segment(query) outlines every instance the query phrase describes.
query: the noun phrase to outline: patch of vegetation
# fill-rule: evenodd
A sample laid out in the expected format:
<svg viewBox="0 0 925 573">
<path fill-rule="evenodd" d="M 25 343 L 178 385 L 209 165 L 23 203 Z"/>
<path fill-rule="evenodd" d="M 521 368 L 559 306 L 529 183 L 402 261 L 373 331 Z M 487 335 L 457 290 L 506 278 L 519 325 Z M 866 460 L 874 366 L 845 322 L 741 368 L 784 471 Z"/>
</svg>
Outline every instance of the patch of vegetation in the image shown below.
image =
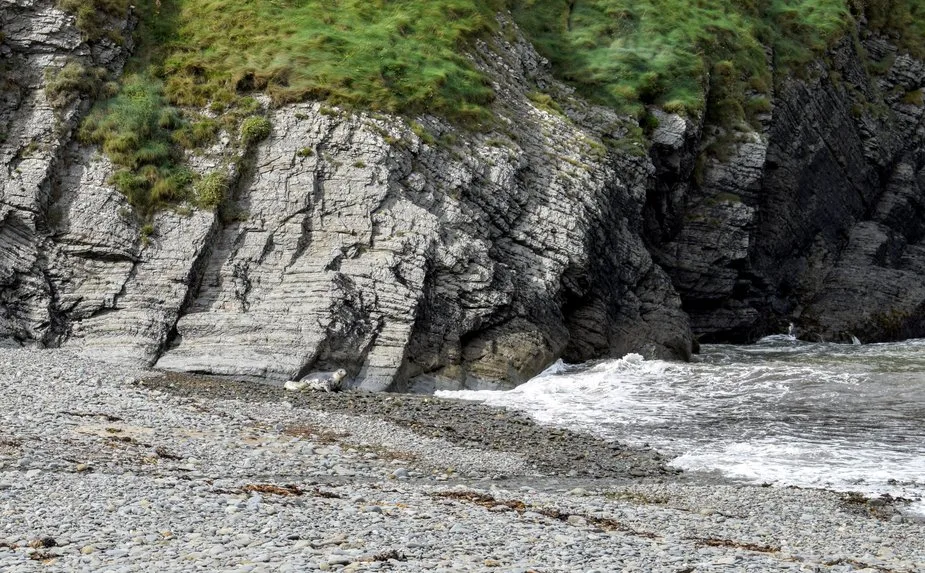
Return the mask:
<svg viewBox="0 0 925 573">
<path fill-rule="evenodd" d="M 130 4 L 129 0 L 57 0 L 56 4 L 59 9 L 75 15 L 77 27 L 87 39 L 94 40 L 107 36 L 118 43 L 122 42 L 123 38 L 116 32 L 112 30 L 110 25 L 111 21 L 124 19 L 127 15 Z"/>
<path fill-rule="evenodd" d="M 745 100 L 750 93 L 766 94 L 774 82 L 765 47 L 772 48 L 774 68 L 784 74 L 795 71 L 853 29 L 857 16 L 863 13 L 874 27 L 895 30 L 904 44 L 925 50 L 925 4 L 917 0 L 751 0 L 744 2 L 720 0 L 512 0 L 513 15 L 544 56 L 552 61 L 556 74 L 577 86 L 585 95 L 617 109 L 642 115 L 643 105 L 655 104 L 669 111 L 698 115 L 704 113 L 726 126 L 749 118 L 749 113 L 760 109 L 749 110 Z"/>
<path fill-rule="evenodd" d="M 653 114 L 647 112 L 643 112 L 642 116 L 639 123 L 645 134 L 649 135 L 655 131 L 659 127 L 660 123 L 659 119 Z"/>
<path fill-rule="evenodd" d="M 474 69 L 462 49 L 467 41 L 494 28 L 494 14 L 504 6 L 502 0 L 441 0 L 435 3 L 418 0 L 339 0 L 335 5 L 323 0 L 282 1 L 248 0 L 174 0 L 177 24 L 175 39 L 167 46 L 163 66 L 168 99 L 176 103 L 193 106 L 233 100 L 239 91 L 264 90 L 278 103 L 322 98 L 334 105 L 395 113 L 436 113 L 460 120 L 478 122 L 486 120 L 485 106 L 494 96 L 483 75 Z"/>
<path fill-rule="evenodd" d="M 548 112 L 560 115 L 565 115 L 560 105 L 548 94 L 536 91 L 532 91 L 527 94 L 528 99 L 535 104 L 537 108 Z"/>
<path fill-rule="evenodd" d="M 214 209 L 218 207 L 224 199 L 226 191 L 228 187 L 228 180 L 225 174 L 218 172 L 211 172 L 197 181 L 194 185 L 197 204 L 203 208 Z"/>
<path fill-rule="evenodd" d="M 155 234 L 155 228 L 153 223 L 148 222 L 143 225 L 140 230 L 141 241 L 144 246 L 147 246 L 150 242 L 151 237 Z"/>
<path fill-rule="evenodd" d="M 63 67 L 59 69 L 46 68 L 46 96 L 51 106 L 56 110 L 60 111 L 75 102 L 83 95 L 94 97 L 99 96 L 104 85 L 113 92 L 118 88 L 113 84 L 105 84 L 107 74 L 104 68 L 87 68 L 76 61 L 70 61 Z"/>
<path fill-rule="evenodd" d="M 905 104 L 917 106 L 923 106 L 923 93 L 921 89 L 917 89 L 912 91 L 906 92 L 901 101 Z"/>
<path fill-rule="evenodd" d="M 719 192 L 705 200 L 705 204 L 711 206 L 715 206 L 726 203 L 727 204 L 738 204 L 742 203 L 741 197 L 737 194 L 725 192 Z"/>
<path fill-rule="evenodd" d="M 185 149 L 194 149 L 204 147 L 213 141 L 219 130 L 219 123 L 212 119 L 204 118 L 197 121 L 186 122 L 173 132 L 171 136 L 174 142 Z"/>
<path fill-rule="evenodd" d="M 28 158 L 34 155 L 41 147 L 38 141 L 33 140 L 19 151 L 19 158 Z"/>
<path fill-rule="evenodd" d="M 852 0 L 852 6 L 856 12 L 863 13 L 872 28 L 884 31 L 895 42 L 902 48 L 918 58 L 925 58 L 925 4 L 920 0 Z"/>
<path fill-rule="evenodd" d="M 124 194 L 142 218 L 149 218 L 156 210 L 185 199 L 194 174 L 183 165 L 181 153 L 173 144 L 171 133 L 184 123 L 178 112 L 164 101 L 160 82 L 148 76 L 131 75 L 124 78 L 122 87 L 117 95 L 98 106 L 88 115 L 79 132 L 80 139 L 85 142 L 99 144 L 117 168 L 110 182 Z"/>
<path fill-rule="evenodd" d="M 422 142 L 428 145 L 433 145 L 436 141 L 432 134 L 422 125 L 415 121 L 411 121 L 409 124 L 412 131 Z"/>
<path fill-rule="evenodd" d="M 240 132 L 242 142 L 246 147 L 264 140 L 270 135 L 272 127 L 270 121 L 263 117 L 259 116 L 252 116 L 247 118 L 242 122 Z"/>
<path fill-rule="evenodd" d="M 755 96 L 748 99 L 746 103 L 746 110 L 748 114 L 753 115 L 768 113 L 772 110 L 772 104 L 770 99 L 765 96 Z"/>
</svg>

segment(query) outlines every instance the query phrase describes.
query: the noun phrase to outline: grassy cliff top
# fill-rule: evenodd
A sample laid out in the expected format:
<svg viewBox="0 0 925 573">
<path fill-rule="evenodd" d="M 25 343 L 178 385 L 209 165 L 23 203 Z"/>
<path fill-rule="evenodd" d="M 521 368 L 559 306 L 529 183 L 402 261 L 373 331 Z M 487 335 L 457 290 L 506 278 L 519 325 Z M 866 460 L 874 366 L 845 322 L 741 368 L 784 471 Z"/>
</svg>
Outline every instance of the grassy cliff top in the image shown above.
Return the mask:
<svg viewBox="0 0 925 573">
<path fill-rule="evenodd" d="M 692 114 L 713 113 L 721 120 L 746 118 L 749 97 L 761 97 L 773 85 L 774 75 L 795 73 L 845 35 L 855 31 L 858 18 L 865 18 L 873 28 L 890 29 L 906 47 L 921 53 L 925 47 L 925 0 L 515 0 L 511 5 L 516 19 L 541 52 L 551 60 L 558 75 L 598 101 L 626 111 L 638 111 L 643 104 L 656 104 L 670 111 Z"/>
<path fill-rule="evenodd" d="M 248 94 L 260 90 L 279 102 L 322 100 L 347 107 L 405 114 L 432 113 L 471 126 L 490 124 L 489 104 L 495 96 L 488 81 L 467 56 L 474 38 L 488 36 L 496 26 L 495 13 L 507 9 L 536 48 L 552 62 L 555 74 L 593 100 L 624 112 L 640 114 L 646 104 L 722 122 L 745 120 L 751 113 L 765 110 L 775 73 L 796 71 L 866 19 L 871 26 L 890 30 L 902 45 L 921 53 L 925 36 L 925 0 L 145 0 L 139 3 L 138 47 L 120 92 L 94 109 L 83 132 L 86 140 L 101 144 L 124 173 L 115 179 L 136 204 L 156 189 L 158 197 L 180 197 L 191 177 L 177 172 L 183 149 L 203 143 L 222 128 L 233 131 L 256 109 Z M 128 0 L 58 0 L 59 6 L 76 14 L 78 24 L 90 38 L 100 37 L 108 18 L 126 14 Z M 215 117 L 207 119 L 174 109 L 209 109 Z M 137 137 L 119 126 L 136 125 Z"/>
<path fill-rule="evenodd" d="M 508 9 L 542 54 L 552 61 L 557 74 L 597 101 L 629 111 L 641 104 L 656 104 L 693 114 L 704 110 L 709 77 L 722 76 L 730 82 L 746 81 L 753 92 L 767 91 L 772 69 L 789 70 L 800 67 L 850 30 L 861 15 L 876 27 L 894 29 L 908 46 L 920 49 L 925 33 L 925 0 L 281 0 L 148 0 L 140 4 L 142 41 L 135 65 L 163 82 L 166 100 L 182 106 L 222 108 L 231 105 L 241 92 L 263 90 L 279 102 L 314 99 L 366 109 L 402 113 L 433 113 L 455 119 L 484 119 L 485 107 L 495 94 L 466 56 L 471 39 L 493 30 L 497 11 Z M 100 36 L 105 15 L 126 12 L 128 0 L 58 0 L 60 6 L 75 12 L 89 36 Z"/>
</svg>

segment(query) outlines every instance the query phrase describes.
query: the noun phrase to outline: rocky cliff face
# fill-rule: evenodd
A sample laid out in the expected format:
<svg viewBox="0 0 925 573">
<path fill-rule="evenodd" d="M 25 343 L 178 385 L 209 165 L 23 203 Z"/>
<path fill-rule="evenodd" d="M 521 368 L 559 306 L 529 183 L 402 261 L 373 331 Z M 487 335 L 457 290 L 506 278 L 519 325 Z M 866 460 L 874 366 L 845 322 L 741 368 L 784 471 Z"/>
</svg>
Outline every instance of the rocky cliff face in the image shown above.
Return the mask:
<svg viewBox="0 0 925 573">
<path fill-rule="evenodd" d="M 761 130 L 739 132 L 722 159 L 697 154 L 709 144 L 714 128 L 674 120 L 664 122 L 656 134 L 652 155 L 658 168 L 658 185 L 650 192 L 646 209 L 647 233 L 655 258 L 670 275 L 681 296 L 695 332 L 705 341 L 742 341 L 786 331 L 788 322 L 794 322 L 807 339 L 850 341 L 852 335 L 870 341 L 925 335 L 923 274 L 923 112 L 921 87 L 925 84 L 925 65 L 901 52 L 882 36 L 863 31 L 859 42 L 846 39 L 801 78 L 787 78 L 777 85 L 771 111 L 761 117 Z M 877 62 L 887 70 L 873 74 L 869 69 Z"/>
<path fill-rule="evenodd" d="M 551 78 L 543 62 L 513 28 L 479 48 L 479 65 L 495 84 L 498 126 L 489 133 L 470 134 L 434 117 L 409 119 L 336 110 L 314 103 L 265 109 L 273 127 L 269 138 L 242 156 L 227 133 L 211 148 L 187 159 L 196 171 L 225 171 L 234 187 L 222 211 L 163 211 L 145 233 L 125 199 L 107 183 L 113 168 L 98 151 L 75 141 L 73 130 L 91 102 L 88 94 L 59 101 L 50 83 L 69 62 L 117 76 L 131 47 L 103 39 L 89 44 L 50 0 L 0 0 L 2 95 L 0 103 L 0 338 L 3 344 L 71 346 L 100 357 L 178 370 L 285 379 L 313 370 L 347 368 L 357 386 L 371 390 L 512 386 L 524 381 L 560 356 L 572 362 L 639 351 L 649 357 L 687 358 L 694 333 L 706 340 L 745 340 L 798 323 L 808 333 L 834 339 L 852 333 L 866 339 L 923 334 L 925 205 L 921 191 L 922 102 L 911 95 L 925 83 L 925 67 L 874 35 L 862 45 L 878 61 L 896 55 L 889 72 L 875 77 L 864 68 L 859 46 L 847 41 L 807 75 L 781 84 L 759 130 L 738 133 L 722 157 L 702 158 L 717 129 L 660 112 L 650 149 L 601 142 L 627 141 L 628 119 L 580 100 Z M 561 112 L 529 97 L 538 88 L 557 97 Z"/>
<path fill-rule="evenodd" d="M 83 44 L 68 18 L 46 2 L 21 0 L 12 12 L 3 1 L 4 47 L 15 71 L 31 69 L 32 76 L 16 78 L 19 96 L 4 100 L 3 116 L 8 136 L 4 143 L 2 254 L 3 337 L 8 343 L 76 346 L 101 357 L 152 364 L 162 368 L 284 379 L 315 369 L 346 367 L 360 387 L 372 390 L 518 384 L 561 356 L 577 361 L 635 351 L 651 356 L 686 357 L 690 352 L 690 332 L 678 298 L 663 271 L 653 263 L 640 238 L 640 214 L 653 169 L 643 154 L 607 152 L 600 138 L 625 136 L 625 119 L 572 98 L 550 78 L 528 43 L 499 40 L 481 51 L 494 56 L 479 63 L 497 84 L 499 125 L 491 134 L 465 134 L 432 117 L 415 124 L 393 117 L 341 112 L 316 104 L 286 106 L 267 112 L 274 129 L 267 141 L 241 158 L 228 139 L 189 161 L 202 172 L 226 168 L 235 186 L 223 219 L 210 212 L 160 213 L 151 235 L 144 238 L 123 197 L 106 183 L 112 166 L 94 150 L 76 143 L 69 134 L 86 103 L 74 102 L 64 116 L 51 109 L 45 70 L 64 66 L 64 53 L 82 53 L 88 64 L 118 69 L 121 59 Z M 534 105 L 526 95 L 539 83 L 561 92 L 572 117 Z"/>
</svg>

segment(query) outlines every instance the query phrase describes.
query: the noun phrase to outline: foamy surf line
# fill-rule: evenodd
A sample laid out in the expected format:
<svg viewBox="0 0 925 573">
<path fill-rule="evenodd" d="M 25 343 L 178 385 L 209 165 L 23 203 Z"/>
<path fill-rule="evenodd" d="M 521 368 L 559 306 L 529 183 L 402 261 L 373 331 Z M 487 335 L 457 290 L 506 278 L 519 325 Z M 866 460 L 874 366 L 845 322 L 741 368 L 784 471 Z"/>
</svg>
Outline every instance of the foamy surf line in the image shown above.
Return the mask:
<svg viewBox="0 0 925 573">
<path fill-rule="evenodd" d="M 909 500 L 904 512 L 925 517 L 925 485 L 920 481 L 925 474 L 925 459 L 912 460 L 896 457 L 890 458 L 883 452 L 875 450 L 851 451 L 841 449 L 823 450 L 818 444 L 778 443 L 765 440 L 754 442 L 739 442 L 710 444 L 683 454 L 672 460 L 670 465 L 689 472 L 719 472 L 726 477 L 760 485 L 769 484 L 778 487 L 801 487 L 843 492 L 856 492 L 872 498 L 888 495 L 895 499 Z"/>
<path fill-rule="evenodd" d="M 525 384 L 510 391 L 441 391 L 438 396 L 478 401 L 527 413 L 540 423 L 565 427 L 638 446 L 646 444 L 675 457 L 671 465 L 690 472 L 718 472 L 730 478 L 754 483 L 857 492 L 873 497 L 885 494 L 911 501 L 907 512 L 925 516 L 925 446 L 914 446 L 925 429 L 908 416 L 899 418 L 897 433 L 908 429 L 907 443 L 894 444 L 893 427 L 864 408 L 892 393 L 888 378 L 883 388 L 876 387 L 867 374 L 869 364 L 890 365 L 922 344 L 888 345 L 848 348 L 802 343 L 778 336 L 764 345 L 744 347 L 713 347 L 699 363 L 687 364 L 645 360 L 637 354 L 592 365 L 567 365 L 559 362 Z M 904 395 L 908 400 L 925 400 L 925 375 L 920 393 Z M 894 418 L 889 401 L 883 405 L 885 418 Z"/>
</svg>

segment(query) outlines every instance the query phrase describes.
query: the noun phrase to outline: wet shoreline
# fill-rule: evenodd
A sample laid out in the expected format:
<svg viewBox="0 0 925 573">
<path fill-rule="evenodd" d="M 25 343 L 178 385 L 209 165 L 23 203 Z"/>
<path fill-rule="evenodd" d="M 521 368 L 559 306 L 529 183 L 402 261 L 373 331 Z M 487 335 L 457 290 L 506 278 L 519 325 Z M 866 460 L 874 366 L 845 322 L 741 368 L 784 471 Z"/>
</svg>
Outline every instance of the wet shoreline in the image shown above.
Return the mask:
<svg viewBox="0 0 925 573">
<path fill-rule="evenodd" d="M 417 394 L 380 394 L 352 391 L 332 393 L 316 392 L 289 392 L 270 384 L 241 381 L 231 378 L 167 372 L 140 382 L 143 386 L 180 396 L 243 400 L 252 403 L 264 402 L 271 403 L 290 402 L 294 407 L 372 417 L 405 428 L 422 436 L 441 439 L 460 446 L 500 452 L 517 452 L 526 456 L 539 475 L 561 478 L 607 479 L 612 480 L 677 479 L 681 471 L 668 466 L 666 457 L 652 449 L 635 448 L 566 429 L 540 425 L 524 414 L 502 408 L 464 401 Z"/>
</svg>

